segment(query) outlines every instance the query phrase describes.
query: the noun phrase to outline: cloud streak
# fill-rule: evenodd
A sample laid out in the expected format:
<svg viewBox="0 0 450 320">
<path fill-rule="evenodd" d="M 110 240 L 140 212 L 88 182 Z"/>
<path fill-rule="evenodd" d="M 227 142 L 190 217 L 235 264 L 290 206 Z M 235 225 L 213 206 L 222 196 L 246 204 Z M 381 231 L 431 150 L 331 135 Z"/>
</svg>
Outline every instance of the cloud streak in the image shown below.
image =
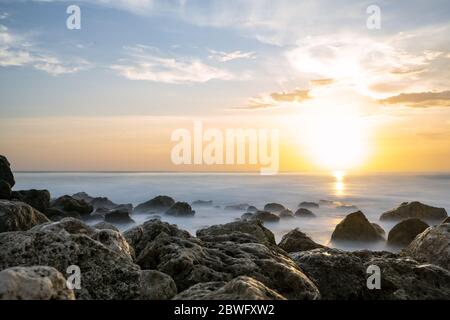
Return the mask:
<svg viewBox="0 0 450 320">
<path fill-rule="evenodd" d="M 450 91 L 444 91 L 440 92 L 428 92 L 406 93 L 402 93 L 385 99 L 379 100 L 380 103 L 386 105 L 401 105 L 414 108 L 419 108 L 442 107 L 450 107 Z"/>
</svg>

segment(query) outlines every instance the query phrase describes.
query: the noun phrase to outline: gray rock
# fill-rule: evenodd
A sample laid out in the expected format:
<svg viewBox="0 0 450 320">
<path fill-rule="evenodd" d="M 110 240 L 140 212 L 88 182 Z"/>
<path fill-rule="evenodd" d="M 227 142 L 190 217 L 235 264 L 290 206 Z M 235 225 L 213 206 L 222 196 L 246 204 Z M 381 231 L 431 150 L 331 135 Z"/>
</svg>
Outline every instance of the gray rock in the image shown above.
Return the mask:
<svg viewBox="0 0 450 320">
<path fill-rule="evenodd" d="M 46 216 L 41 213 L 30 206 L 24 203 L 5 200 L 0 200 L 0 232 L 17 231 L 24 231 L 29 229 L 36 225 L 47 222 L 49 221 Z"/>
<path fill-rule="evenodd" d="M 9 184 L 11 188 L 14 187 L 15 183 L 14 177 L 10 167 L 10 164 L 6 157 L 2 155 L 0 155 L 0 180 L 4 180 L 5 181 Z"/>
<path fill-rule="evenodd" d="M 278 213 L 286 209 L 283 205 L 276 203 L 269 203 L 264 206 L 264 211 L 266 211 L 274 213 Z"/>
<path fill-rule="evenodd" d="M 304 201 L 305 202 L 301 202 L 298 206 L 300 208 L 319 208 L 319 204 L 318 204 L 314 202 L 310 202 Z"/>
<path fill-rule="evenodd" d="M 115 223 L 126 223 L 124 224 L 130 223 L 134 223 L 134 221 L 130 216 L 128 211 L 126 210 L 118 210 L 114 209 L 109 212 L 105 214 L 104 218 L 106 222 Z"/>
<path fill-rule="evenodd" d="M 333 241 L 350 241 L 371 242 L 383 240 L 382 236 L 378 232 L 361 211 L 360 211 L 349 214 L 335 227 L 335 229 L 332 234 L 331 239 Z"/>
<path fill-rule="evenodd" d="M 249 213 L 257 213 L 255 212 L 260 211 L 254 206 L 250 206 L 245 210 Z"/>
<path fill-rule="evenodd" d="M 106 222 L 102 221 L 104 222 L 100 222 L 93 225 L 94 228 L 101 230 L 113 230 L 119 232 L 120 232 L 118 228 L 113 225 L 113 224 Z"/>
<path fill-rule="evenodd" d="M 429 226 L 428 224 L 419 219 L 413 218 L 405 220 L 400 222 L 391 229 L 388 235 L 388 244 L 394 246 L 401 247 L 405 247 L 411 243 L 417 235 L 421 233 L 426 230 Z"/>
<path fill-rule="evenodd" d="M 33 189 L 30 190 L 13 191 L 11 197 L 16 200 L 26 203 L 45 215 L 50 205 L 50 194 L 48 190 L 37 190 Z"/>
<path fill-rule="evenodd" d="M 213 201 L 211 200 L 195 200 L 197 201 L 193 201 L 192 204 L 193 207 L 209 207 L 213 206 Z"/>
<path fill-rule="evenodd" d="M 373 226 L 380 236 L 384 238 L 384 237 L 386 233 L 384 229 L 379 225 L 375 223 L 371 223 L 372 227 Z"/>
<path fill-rule="evenodd" d="M 163 212 L 165 211 L 175 204 L 175 201 L 172 197 L 160 195 L 146 202 L 139 204 L 134 210 L 134 212 L 139 213 L 152 213 Z"/>
<path fill-rule="evenodd" d="M 107 248 L 123 256 L 123 257 L 130 258 L 130 260 L 134 260 L 135 256 L 134 250 L 128 243 L 121 233 L 110 229 L 106 229 L 104 230 L 98 230 L 92 235 L 92 239 L 96 240 L 103 244 Z"/>
<path fill-rule="evenodd" d="M 241 211 L 247 211 L 247 209 L 251 206 L 248 204 L 234 204 L 232 205 L 228 205 L 224 207 L 224 210 Z"/>
<path fill-rule="evenodd" d="M 67 288 L 66 280 L 62 274 L 54 268 L 45 266 L 33 266 L 31 267 L 15 267 L 6 269 L 0 272 L 0 300 L 74 300 L 75 296 L 72 290 Z"/>
<path fill-rule="evenodd" d="M 84 200 L 79 200 L 67 195 L 66 195 L 53 200 L 50 205 L 52 207 L 49 209 L 56 209 L 66 217 L 70 217 L 74 216 L 75 217 L 79 216 L 84 217 L 88 216 L 93 210 L 93 206 L 89 204 Z"/>
<path fill-rule="evenodd" d="M 354 212 L 358 210 L 359 210 L 357 206 L 353 205 L 349 205 L 343 204 L 342 205 L 338 205 L 337 204 L 336 209 L 342 211 L 347 211 Z"/>
<path fill-rule="evenodd" d="M 300 208 L 295 212 L 295 216 L 297 217 L 306 218 L 313 218 L 317 216 L 313 213 L 313 212 L 308 209 L 304 208 Z"/>
<path fill-rule="evenodd" d="M 165 213 L 166 214 L 172 216 L 191 216 L 195 215 L 195 212 L 188 203 L 184 202 L 177 202 L 169 208 Z"/>
<path fill-rule="evenodd" d="M 284 210 L 279 213 L 279 217 L 282 219 L 290 219 L 295 218 L 295 217 L 292 211 L 288 209 L 286 209 Z"/>
<path fill-rule="evenodd" d="M 443 220 L 448 216 L 446 211 L 444 208 L 440 208 L 434 207 L 416 201 L 414 202 L 403 202 L 400 206 L 396 208 L 386 212 L 381 215 L 380 220 L 386 220 L 397 221 L 404 220 L 410 218 L 416 218 L 421 220 L 434 222 Z"/>
<path fill-rule="evenodd" d="M 324 246 L 314 242 L 311 238 L 297 228 L 292 230 L 283 236 L 278 246 L 288 253 L 298 252 L 311 250 L 319 248 L 324 248 Z"/>
<path fill-rule="evenodd" d="M 140 298 L 146 300 L 168 300 L 173 298 L 177 293 L 177 288 L 175 283 L 173 279 L 168 275 L 164 273 L 154 270 L 143 270 L 141 273 L 141 294 Z"/>
<path fill-rule="evenodd" d="M 265 211 L 258 211 L 251 216 L 250 219 L 255 220 L 259 220 L 265 222 L 278 222 L 280 219 L 281 218 L 277 215 L 273 213 Z"/>
<path fill-rule="evenodd" d="M 285 298 L 262 283 L 250 277 L 240 276 L 226 283 L 222 282 L 211 282 L 198 284 L 193 286 L 177 295 L 174 299 L 177 300 L 285 300 Z"/>
<path fill-rule="evenodd" d="M 11 187 L 8 182 L 4 180 L 0 180 L 0 200 L 10 200 L 12 195 Z"/>
</svg>

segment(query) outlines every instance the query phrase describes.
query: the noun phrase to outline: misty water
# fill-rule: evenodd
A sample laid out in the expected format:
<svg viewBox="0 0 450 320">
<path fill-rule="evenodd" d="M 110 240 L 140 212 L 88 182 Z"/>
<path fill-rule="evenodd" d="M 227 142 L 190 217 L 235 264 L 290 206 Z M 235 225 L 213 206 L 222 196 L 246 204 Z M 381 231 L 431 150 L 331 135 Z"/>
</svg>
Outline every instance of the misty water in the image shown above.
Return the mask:
<svg viewBox="0 0 450 320">
<path fill-rule="evenodd" d="M 15 175 L 17 181 L 15 189 L 46 189 L 50 191 L 53 198 L 66 194 L 71 195 L 82 190 L 93 196 L 105 196 L 117 203 L 131 203 L 135 206 L 158 195 L 169 195 L 176 200 L 191 203 L 196 200 L 212 200 L 215 207 L 195 207 L 196 216 L 183 218 L 160 215 L 162 220 L 173 223 L 195 235 L 195 231 L 206 226 L 230 222 L 240 217 L 245 212 L 224 210 L 223 206 L 235 204 L 246 203 L 262 209 L 266 203 L 275 202 L 282 204 L 294 212 L 301 201 L 312 201 L 317 202 L 321 199 L 341 202 L 345 204 L 357 206 L 371 222 L 379 223 L 387 233 L 394 224 L 379 221 L 379 215 L 405 201 L 419 201 L 433 206 L 444 207 L 449 213 L 450 205 L 450 174 L 430 174 L 426 175 L 388 174 L 346 176 L 340 183 L 331 175 L 282 174 L 271 176 L 262 176 L 258 174 L 140 173 L 62 173 L 20 172 Z M 349 250 L 359 249 L 394 250 L 381 242 L 373 245 L 363 244 L 330 244 L 329 240 L 336 224 L 347 214 L 355 210 L 342 211 L 330 206 L 322 206 L 318 209 L 311 209 L 318 217 L 309 219 L 299 218 L 283 220 L 279 222 L 264 224 L 275 234 L 277 241 L 287 232 L 297 227 L 319 243 Z M 131 216 L 139 224 L 149 219 L 153 216 L 140 214 Z M 119 226 L 122 231 L 132 226 Z"/>
</svg>

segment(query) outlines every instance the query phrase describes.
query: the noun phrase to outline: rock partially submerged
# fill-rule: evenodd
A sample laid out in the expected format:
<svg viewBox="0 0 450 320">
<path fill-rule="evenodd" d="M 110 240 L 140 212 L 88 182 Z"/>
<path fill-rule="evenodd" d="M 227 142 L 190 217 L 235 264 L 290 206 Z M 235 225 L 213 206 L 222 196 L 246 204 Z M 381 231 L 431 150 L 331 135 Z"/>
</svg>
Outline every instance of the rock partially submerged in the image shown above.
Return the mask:
<svg viewBox="0 0 450 320">
<path fill-rule="evenodd" d="M 211 200 L 195 200 L 197 201 L 193 201 L 192 204 L 193 207 L 209 207 L 213 206 L 213 201 Z"/>
<path fill-rule="evenodd" d="M 274 213 L 278 213 L 286 209 L 283 205 L 276 203 L 269 203 L 264 206 L 264 211 L 266 211 Z"/>
<path fill-rule="evenodd" d="M 319 204 L 318 204 L 314 202 L 302 201 L 304 202 L 302 202 L 297 206 L 300 208 L 319 208 Z"/>
<path fill-rule="evenodd" d="M 300 208 L 295 212 L 295 216 L 297 217 L 306 218 L 313 218 L 317 216 L 310 210 L 305 208 Z"/>
<path fill-rule="evenodd" d="M 129 212 L 128 210 L 121 210 L 114 209 L 104 215 L 105 222 L 107 222 L 121 224 L 125 224 L 134 223 L 134 220 L 130 217 Z"/>
<path fill-rule="evenodd" d="M 4 180 L 5 181 L 9 184 L 11 188 L 14 187 L 15 183 L 14 175 L 13 174 L 10 167 L 10 164 L 6 157 L 2 155 L 0 155 L 0 180 Z"/>
<path fill-rule="evenodd" d="M 372 227 L 373 226 L 380 236 L 384 238 L 386 233 L 384 229 L 379 225 L 375 223 L 371 223 Z"/>
<path fill-rule="evenodd" d="M 251 216 L 250 219 L 255 220 L 259 220 L 265 222 L 278 222 L 280 219 L 281 218 L 277 215 L 273 213 L 266 211 L 258 211 Z"/>
<path fill-rule="evenodd" d="M 443 208 L 434 207 L 415 201 L 413 202 L 404 202 L 398 207 L 394 209 L 388 211 L 384 213 L 380 216 L 380 220 L 386 220 L 397 221 L 404 220 L 410 218 L 415 218 L 420 219 L 426 221 L 436 222 L 444 220 L 448 216 L 446 210 Z"/>
<path fill-rule="evenodd" d="M 175 200 L 168 196 L 160 195 L 146 202 L 139 204 L 136 208 L 135 206 L 134 212 L 139 213 L 154 213 L 163 212 L 165 211 L 175 204 Z"/>
<path fill-rule="evenodd" d="M 400 222 L 392 228 L 388 235 L 388 244 L 394 246 L 400 247 L 404 247 L 408 245 L 413 241 L 416 236 L 426 230 L 429 226 L 428 224 L 419 219 L 413 218 L 409 218 L 411 219 L 404 220 Z"/>
<path fill-rule="evenodd" d="M 224 210 L 243 211 L 247 211 L 247 209 L 251 206 L 248 204 L 231 204 L 233 205 L 228 205 L 224 207 Z"/>
<path fill-rule="evenodd" d="M 17 231 L 24 231 L 28 230 L 34 226 L 49 221 L 46 216 L 41 213 L 25 203 L 5 200 L 0 200 L 0 232 Z"/>
<path fill-rule="evenodd" d="M 93 211 L 93 206 L 89 204 L 84 200 L 79 200 L 67 195 L 58 198 L 54 200 L 50 203 L 50 208 L 47 210 L 51 216 L 50 218 L 54 216 L 63 217 L 75 217 L 77 218 L 82 217 L 87 218 Z"/>
<path fill-rule="evenodd" d="M 333 241 L 350 241 L 371 242 L 383 240 L 378 231 L 374 227 L 367 219 L 361 211 L 357 211 L 346 216 L 335 228 L 332 234 L 331 239 Z"/>
<path fill-rule="evenodd" d="M 298 252 L 311 250 L 319 248 L 323 248 L 325 247 L 315 242 L 309 237 L 305 233 L 301 232 L 298 228 L 292 230 L 283 236 L 278 246 L 288 253 Z"/>
<path fill-rule="evenodd" d="M 288 209 L 286 209 L 284 210 L 279 213 L 279 217 L 282 219 L 290 219 L 295 218 L 295 217 L 292 211 Z"/>
<path fill-rule="evenodd" d="M 191 216 L 195 215 L 195 212 L 188 203 L 184 202 L 177 202 L 169 208 L 165 213 L 165 214 L 173 216 L 179 216 L 177 217 L 184 216 Z"/>
</svg>

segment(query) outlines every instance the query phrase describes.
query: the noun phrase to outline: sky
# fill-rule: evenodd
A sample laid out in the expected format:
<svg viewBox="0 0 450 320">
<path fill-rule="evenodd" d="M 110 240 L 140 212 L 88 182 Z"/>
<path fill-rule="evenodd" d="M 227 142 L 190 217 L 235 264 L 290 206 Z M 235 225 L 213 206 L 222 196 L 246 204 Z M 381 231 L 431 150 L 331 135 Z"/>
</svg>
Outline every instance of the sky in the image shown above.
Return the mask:
<svg viewBox="0 0 450 320">
<path fill-rule="evenodd" d="M 126 171 L 230 171 L 253 170 L 249 165 L 176 166 L 171 160 L 171 134 L 181 127 L 192 131 L 194 121 L 202 121 L 204 127 L 222 130 L 233 128 L 280 130 L 280 171 L 311 172 L 333 170 L 372 172 L 450 172 L 450 2 L 443 0 L 417 1 L 348 1 L 184 0 L 0 1 L 0 153 L 8 157 L 15 170 Z M 81 11 L 81 30 L 69 30 L 66 25 L 69 5 L 78 5 Z M 366 12 L 372 4 L 380 9 L 380 28 L 368 28 L 367 21 L 373 12 Z"/>
</svg>

